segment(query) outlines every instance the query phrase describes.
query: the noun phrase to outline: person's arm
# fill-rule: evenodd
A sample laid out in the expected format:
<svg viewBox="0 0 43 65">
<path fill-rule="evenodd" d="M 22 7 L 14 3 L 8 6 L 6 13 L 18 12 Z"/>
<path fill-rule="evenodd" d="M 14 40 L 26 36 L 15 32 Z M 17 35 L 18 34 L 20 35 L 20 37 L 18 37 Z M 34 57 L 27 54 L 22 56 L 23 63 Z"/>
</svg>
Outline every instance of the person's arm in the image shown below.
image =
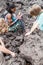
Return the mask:
<svg viewBox="0 0 43 65">
<path fill-rule="evenodd" d="M 5 47 L 3 40 L 4 39 L 0 37 L 0 41 L 1 45 Z"/>
<path fill-rule="evenodd" d="M 7 54 L 11 54 L 13 58 L 14 56 L 15 58 L 15 53 L 2 46 L 0 44 L 0 51 Z"/>
<path fill-rule="evenodd" d="M 29 35 L 38 27 L 38 23 L 35 21 L 33 24 L 32 28 L 31 28 L 30 32 L 26 33 L 25 36 Z"/>
<path fill-rule="evenodd" d="M 20 11 L 17 16 L 17 19 L 21 19 L 23 15 L 23 13 L 22 15 Z"/>
<path fill-rule="evenodd" d="M 12 26 L 14 24 L 16 23 L 14 22 L 17 22 L 18 19 L 17 19 L 9 25 Z"/>
<path fill-rule="evenodd" d="M 11 51 L 6 48 L 5 49 L 4 43 L 0 37 L 0 43 L 1 43 L 0 47 L 0 51 L 7 54 L 11 54 L 13 58 L 14 56 L 15 58 L 15 53 Z"/>
</svg>

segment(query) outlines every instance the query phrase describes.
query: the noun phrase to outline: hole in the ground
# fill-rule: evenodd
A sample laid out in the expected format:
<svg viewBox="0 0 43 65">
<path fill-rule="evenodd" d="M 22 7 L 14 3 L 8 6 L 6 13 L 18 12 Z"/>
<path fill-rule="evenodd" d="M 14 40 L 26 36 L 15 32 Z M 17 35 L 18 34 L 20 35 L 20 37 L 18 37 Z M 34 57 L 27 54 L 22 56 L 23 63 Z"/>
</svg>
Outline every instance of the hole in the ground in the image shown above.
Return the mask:
<svg viewBox="0 0 43 65">
<path fill-rule="evenodd" d="M 19 54 L 20 53 L 19 49 L 17 53 Z"/>
<path fill-rule="evenodd" d="M 16 48 L 14 49 L 15 53 L 19 54 L 20 52 L 19 48 Z"/>
<path fill-rule="evenodd" d="M 33 65 L 30 61 L 26 61 L 26 65 Z"/>
</svg>

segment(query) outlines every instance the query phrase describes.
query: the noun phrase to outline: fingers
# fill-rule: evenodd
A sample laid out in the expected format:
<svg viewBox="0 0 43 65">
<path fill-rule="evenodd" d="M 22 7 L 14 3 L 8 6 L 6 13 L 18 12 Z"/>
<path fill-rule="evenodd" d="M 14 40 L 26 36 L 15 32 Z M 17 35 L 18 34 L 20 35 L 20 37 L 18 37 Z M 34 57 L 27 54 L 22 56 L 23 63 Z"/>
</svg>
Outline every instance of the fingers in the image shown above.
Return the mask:
<svg viewBox="0 0 43 65">
<path fill-rule="evenodd" d="M 18 16 L 22 17 L 23 15 L 20 11 L 18 15 Z"/>
<path fill-rule="evenodd" d="M 17 57 L 19 55 L 17 53 L 11 52 L 11 56 L 13 57 Z"/>
<path fill-rule="evenodd" d="M 28 36 L 29 33 L 26 33 L 25 36 Z"/>
<path fill-rule="evenodd" d="M 11 52 L 11 56 L 14 57 L 15 57 L 15 53 L 13 52 Z"/>
<path fill-rule="evenodd" d="M 5 47 L 3 38 L 1 37 L 0 36 L 0 41 L 1 45 Z"/>
<path fill-rule="evenodd" d="M 18 15 L 21 15 L 21 13 L 20 11 Z"/>
<path fill-rule="evenodd" d="M 29 32 L 25 34 L 25 36 L 29 36 L 30 34 L 30 32 Z"/>
</svg>

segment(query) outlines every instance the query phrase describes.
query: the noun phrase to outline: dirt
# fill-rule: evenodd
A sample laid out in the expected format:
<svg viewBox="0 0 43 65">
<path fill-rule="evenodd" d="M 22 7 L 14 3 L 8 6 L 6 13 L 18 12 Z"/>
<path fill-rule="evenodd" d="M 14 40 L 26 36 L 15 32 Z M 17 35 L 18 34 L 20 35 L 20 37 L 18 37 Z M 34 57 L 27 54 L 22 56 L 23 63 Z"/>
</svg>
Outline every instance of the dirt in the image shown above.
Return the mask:
<svg viewBox="0 0 43 65">
<path fill-rule="evenodd" d="M 43 32 L 39 30 L 36 29 L 36 31 L 32 33 L 29 37 L 26 37 L 22 34 L 11 32 L 9 32 L 5 34 L 0 35 L 0 36 L 4 38 L 6 48 L 10 49 L 12 51 L 17 53 L 17 57 L 16 58 L 12 58 L 10 55 L 6 54 L 0 53 L 0 65 L 43 65 Z M 11 1 L 15 2 L 15 5 L 17 5 L 17 9 L 16 13 L 17 15 L 19 11 L 23 13 L 23 15 L 24 13 L 23 18 L 25 22 L 25 29 L 29 29 L 30 31 L 30 29 L 32 26 L 32 25 L 36 18 L 31 18 L 29 14 L 29 9 L 32 5 L 36 3 L 37 4 L 39 4 L 43 9 L 43 1 L 39 0 L 33 0 L 35 1 L 31 0 L 15 0 L 17 1 L 13 0 L 3 0 L 2 1 L 0 0 L 0 18 L 1 16 L 4 12 L 6 7 L 6 4 L 5 3 L 9 1 L 11 3 L 13 2 Z M 40 2 L 39 3 L 39 1 L 40 1 Z M 20 7 L 19 8 L 19 6 L 20 6 Z"/>
</svg>

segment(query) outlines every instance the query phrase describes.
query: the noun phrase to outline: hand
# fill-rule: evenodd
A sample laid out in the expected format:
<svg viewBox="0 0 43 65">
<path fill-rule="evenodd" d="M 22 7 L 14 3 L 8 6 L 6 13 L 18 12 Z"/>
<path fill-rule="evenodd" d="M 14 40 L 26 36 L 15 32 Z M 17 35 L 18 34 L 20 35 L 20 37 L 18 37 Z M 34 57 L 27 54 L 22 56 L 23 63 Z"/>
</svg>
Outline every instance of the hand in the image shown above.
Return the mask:
<svg viewBox="0 0 43 65">
<path fill-rule="evenodd" d="M 11 56 L 14 57 L 17 55 L 13 52 L 11 52 Z"/>
<path fill-rule="evenodd" d="M 21 19 L 23 15 L 23 13 L 22 15 L 20 11 L 19 14 L 17 16 L 18 19 Z"/>
<path fill-rule="evenodd" d="M 3 47 L 5 47 L 3 38 L 1 36 L 0 38 L 0 42 Z"/>
<path fill-rule="evenodd" d="M 30 35 L 30 32 L 29 32 L 24 35 L 26 36 Z"/>
<path fill-rule="evenodd" d="M 3 27 L 5 28 L 2 29 L 2 33 L 4 33 L 8 32 L 8 28 Z"/>
<path fill-rule="evenodd" d="M 17 15 L 17 19 L 21 19 L 21 15 Z"/>
</svg>

